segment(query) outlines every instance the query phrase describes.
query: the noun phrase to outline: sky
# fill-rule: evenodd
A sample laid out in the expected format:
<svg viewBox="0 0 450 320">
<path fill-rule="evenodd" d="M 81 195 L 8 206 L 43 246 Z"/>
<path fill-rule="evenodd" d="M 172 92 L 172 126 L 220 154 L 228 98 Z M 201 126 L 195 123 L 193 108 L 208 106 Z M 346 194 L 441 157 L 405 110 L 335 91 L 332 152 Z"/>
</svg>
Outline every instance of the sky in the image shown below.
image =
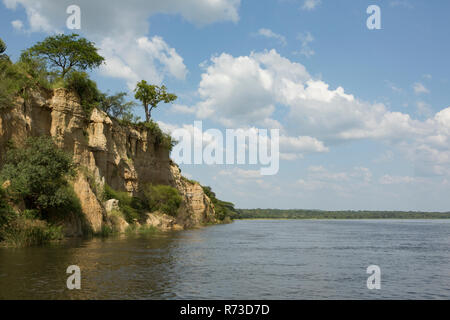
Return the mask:
<svg viewBox="0 0 450 320">
<path fill-rule="evenodd" d="M 450 1 L 400 0 L 160 0 L 109 1 L 105 0 L 2 0 L 0 7 L 0 36 L 8 46 L 7 52 L 15 61 L 23 50 L 55 33 L 73 33 L 66 27 L 67 6 L 75 4 L 81 8 L 81 29 L 75 31 L 94 42 L 107 62 L 91 74 L 101 90 L 112 92 L 126 91 L 132 100 L 132 91 L 137 81 L 144 79 L 151 83 L 165 85 L 179 97 L 174 104 L 161 105 L 151 114 L 164 130 L 179 128 L 192 129 L 195 120 L 202 120 L 204 129 L 260 128 L 280 130 L 280 166 L 277 175 L 262 176 L 256 165 L 180 165 L 183 174 L 213 188 L 219 198 L 235 203 L 238 208 L 294 208 L 336 210 L 387 210 L 450 211 L 450 60 L 450 36 Z M 370 15 L 366 11 L 370 5 L 378 5 L 381 13 L 381 29 L 369 30 L 365 24 Z M 138 107 L 135 112 L 144 118 L 143 109 Z"/>
</svg>

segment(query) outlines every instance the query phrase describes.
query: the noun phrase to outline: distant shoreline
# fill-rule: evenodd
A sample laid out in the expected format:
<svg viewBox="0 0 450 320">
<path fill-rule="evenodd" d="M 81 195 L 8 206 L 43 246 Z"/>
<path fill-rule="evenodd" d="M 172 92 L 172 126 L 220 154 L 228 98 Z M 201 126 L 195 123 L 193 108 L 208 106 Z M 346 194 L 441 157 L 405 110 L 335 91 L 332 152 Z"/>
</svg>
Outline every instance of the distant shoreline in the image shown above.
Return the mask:
<svg viewBox="0 0 450 320">
<path fill-rule="evenodd" d="M 404 220 L 410 220 L 431 219 L 435 220 L 440 219 L 450 219 L 450 212 L 424 212 L 402 211 L 326 211 L 316 210 L 294 209 L 290 210 L 272 209 L 237 209 L 238 214 L 233 218 L 237 220 L 365 220 L 363 219 L 372 220 L 382 219 L 391 220 L 395 219 Z"/>
</svg>

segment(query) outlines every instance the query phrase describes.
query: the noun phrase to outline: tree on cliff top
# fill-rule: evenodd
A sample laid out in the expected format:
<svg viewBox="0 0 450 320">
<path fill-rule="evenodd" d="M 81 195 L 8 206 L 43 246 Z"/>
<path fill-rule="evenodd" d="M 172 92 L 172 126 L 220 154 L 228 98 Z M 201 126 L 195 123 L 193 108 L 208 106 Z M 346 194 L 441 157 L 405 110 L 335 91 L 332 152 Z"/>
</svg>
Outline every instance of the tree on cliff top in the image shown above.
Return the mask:
<svg viewBox="0 0 450 320">
<path fill-rule="evenodd" d="M 84 71 L 98 67 L 103 63 L 105 59 L 97 53 L 98 50 L 93 43 L 84 38 L 80 38 L 78 34 L 73 34 L 67 35 L 62 34 L 48 37 L 22 53 L 22 55 L 30 55 L 35 57 L 44 58 L 48 64 L 53 69 L 60 69 L 60 75 L 64 78 L 66 74 L 73 70 Z"/>
<path fill-rule="evenodd" d="M 148 84 L 145 80 L 141 80 L 137 85 L 134 91 L 135 93 L 135 98 L 142 102 L 145 110 L 146 118 L 146 122 L 150 122 L 151 116 L 151 111 L 161 102 L 169 103 L 175 101 L 178 97 L 174 94 L 166 92 L 167 89 L 164 85 L 160 87 L 156 85 L 152 85 Z"/>
<path fill-rule="evenodd" d="M 2 39 L 0 37 L 0 54 L 3 54 L 6 50 L 7 47 L 6 46 Z"/>
</svg>

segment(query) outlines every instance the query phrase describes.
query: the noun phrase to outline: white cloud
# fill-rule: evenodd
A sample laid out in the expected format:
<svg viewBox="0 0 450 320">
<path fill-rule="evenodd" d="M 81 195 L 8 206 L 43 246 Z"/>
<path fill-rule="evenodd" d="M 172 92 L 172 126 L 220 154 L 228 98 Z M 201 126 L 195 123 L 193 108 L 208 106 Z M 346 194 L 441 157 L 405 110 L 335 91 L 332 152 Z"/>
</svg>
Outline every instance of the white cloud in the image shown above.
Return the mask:
<svg viewBox="0 0 450 320">
<path fill-rule="evenodd" d="M 417 82 L 416 82 L 413 86 L 414 92 L 417 94 L 427 94 L 431 92 L 421 83 Z"/>
<path fill-rule="evenodd" d="M 315 53 L 316 52 L 312 49 L 311 49 L 309 44 L 314 41 L 314 39 L 310 32 L 306 32 L 298 35 L 297 39 L 301 41 L 301 48 L 298 52 L 294 52 L 302 55 L 308 58 L 314 55 Z"/>
<path fill-rule="evenodd" d="M 398 176 L 384 175 L 379 179 L 379 183 L 383 185 L 403 184 L 405 184 L 412 183 L 416 181 L 416 178 L 408 176 Z"/>
<path fill-rule="evenodd" d="M 409 114 L 389 111 L 384 104 L 363 101 L 348 93 L 342 87 L 330 88 L 329 84 L 321 80 L 314 79 L 301 64 L 293 62 L 280 55 L 274 50 L 236 57 L 224 53 L 212 58 L 210 64 L 206 65 L 198 91 L 201 101 L 194 106 L 197 117 L 210 119 L 228 127 L 251 127 L 280 128 L 282 133 L 280 141 L 283 147 L 280 151 L 282 159 L 293 160 L 302 158 L 307 148 L 312 152 L 325 152 L 338 143 L 351 140 L 370 139 L 382 141 L 404 154 L 420 171 L 443 175 L 447 172 L 444 167 L 450 165 L 450 145 L 443 142 L 450 138 L 450 121 L 447 123 L 447 113 L 443 110 L 435 116 L 427 113 L 425 121 L 413 119 Z M 279 119 L 283 125 L 274 118 L 275 107 L 286 111 L 287 115 L 285 119 Z M 305 149 L 299 150 L 293 147 L 301 145 Z"/>
<path fill-rule="evenodd" d="M 418 101 L 416 104 L 417 108 L 417 112 L 419 115 L 428 117 L 432 116 L 432 110 L 431 105 L 423 101 Z"/>
<path fill-rule="evenodd" d="M 386 80 L 385 82 L 388 87 L 393 91 L 397 93 L 399 93 L 403 92 L 403 90 L 395 85 L 395 84 L 390 81 Z"/>
<path fill-rule="evenodd" d="M 101 72 L 106 76 L 124 79 L 130 88 L 134 87 L 137 81 L 144 79 L 156 83 L 161 83 L 166 76 L 172 76 L 178 79 L 184 79 L 187 71 L 181 56 L 160 37 L 154 36 L 150 38 L 146 36 L 149 31 L 149 17 L 158 13 L 181 15 L 184 19 L 199 25 L 222 21 L 238 22 L 239 18 L 238 11 L 240 0 L 132 0 L 127 2 L 116 0 L 81 0 L 76 3 L 81 9 L 82 20 L 81 29 L 82 33 L 99 44 L 106 59 L 106 64 L 101 68 Z M 15 10 L 21 6 L 25 8 L 28 25 L 20 27 L 25 31 L 30 32 L 59 33 L 65 28 L 67 16 L 65 9 L 74 2 L 70 0 L 2 0 L 8 9 Z"/>
<path fill-rule="evenodd" d="M 185 114 L 195 114 L 195 112 L 196 112 L 194 108 L 184 105 L 177 104 L 173 104 L 170 110 L 172 113 Z"/>
<path fill-rule="evenodd" d="M 263 36 L 263 37 L 275 39 L 279 41 L 282 45 L 286 45 L 287 43 L 286 38 L 283 36 L 272 31 L 272 30 L 264 28 L 262 28 L 258 30 L 257 35 Z"/>
<path fill-rule="evenodd" d="M 178 14 L 188 21 L 198 24 L 207 24 L 219 21 L 228 21 L 237 22 L 239 18 L 238 9 L 240 5 L 240 0 L 132 0 L 127 2 L 118 0 L 79 0 L 76 4 L 82 9 L 82 27 L 83 33 L 104 37 L 109 36 L 126 34 L 145 35 L 149 27 L 148 18 L 155 13 Z M 31 31 L 56 32 L 60 29 L 64 28 L 67 17 L 66 8 L 73 4 L 73 0 L 3 0 L 7 8 L 15 9 L 20 5 L 25 8 Z"/>
<path fill-rule="evenodd" d="M 296 181 L 296 186 L 306 191 L 331 190 L 340 194 L 341 195 L 349 194 L 354 190 L 369 186 L 372 179 L 372 174 L 369 168 L 361 167 L 355 167 L 345 171 L 334 172 L 322 166 L 310 166 L 307 171 L 306 176 Z"/>
<path fill-rule="evenodd" d="M 160 84 L 163 80 L 165 76 L 171 76 L 178 79 L 184 79 L 187 73 L 187 69 L 183 62 L 183 58 L 177 54 L 176 50 L 170 47 L 162 38 L 156 36 L 150 39 L 146 37 L 141 37 L 135 40 L 133 37 L 109 38 L 105 38 L 100 45 L 100 54 L 104 56 L 106 60 L 104 65 L 101 66 L 100 71 L 103 75 L 110 77 L 125 79 L 130 89 L 134 88 L 137 82 L 143 79 L 156 84 Z"/>
<path fill-rule="evenodd" d="M 23 22 L 20 20 L 15 20 L 11 22 L 11 24 L 16 31 L 23 31 L 24 27 Z"/>
<path fill-rule="evenodd" d="M 304 10 L 310 11 L 315 9 L 317 6 L 321 4 L 321 0 L 304 0 L 302 8 Z"/>
<path fill-rule="evenodd" d="M 198 92 L 202 101 L 197 104 L 197 116 L 201 118 L 211 118 L 227 127 L 240 126 L 262 126 L 270 128 L 278 128 L 282 126 L 272 116 L 275 109 L 275 104 L 279 98 L 278 94 L 286 77 L 295 81 L 304 81 L 310 77 L 303 66 L 297 63 L 293 63 L 287 59 L 280 56 L 275 50 L 258 53 L 253 53 L 249 56 L 234 57 L 224 53 L 211 59 L 211 63 L 203 73 Z"/>
</svg>

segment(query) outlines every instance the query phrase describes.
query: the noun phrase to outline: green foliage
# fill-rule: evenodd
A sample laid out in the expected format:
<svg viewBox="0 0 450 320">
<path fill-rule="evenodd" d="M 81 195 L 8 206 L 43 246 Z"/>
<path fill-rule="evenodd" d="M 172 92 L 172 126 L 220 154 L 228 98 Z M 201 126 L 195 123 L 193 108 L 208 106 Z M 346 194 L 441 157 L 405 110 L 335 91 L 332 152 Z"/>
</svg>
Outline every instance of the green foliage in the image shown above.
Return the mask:
<svg viewBox="0 0 450 320">
<path fill-rule="evenodd" d="M 237 212 L 235 208 L 234 209 L 234 204 L 230 202 L 220 201 L 222 200 L 217 199 L 216 194 L 212 191 L 211 187 L 206 186 L 202 186 L 204 192 L 210 199 L 213 204 L 214 204 L 216 216 L 220 221 L 224 221 L 233 219 L 237 216 Z"/>
<path fill-rule="evenodd" d="M 306 210 L 294 209 L 290 210 L 268 209 L 238 209 L 239 214 L 237 218 L 242 219 L 450 219 L 450 213 L 428 212 L 416 212 L 394 211 L 333 211 L 311 210 Z"/>
<path fill-rule="evenodd" d="M 16 216 L 15 218 L 10 220 L 7 224 L 0 226 L 0 239 L 2 239 L 7 246 L 18 247 L 24 247 L 29 246 L 42 245 L 54 240 L 59 240 L 63 238 L 62 227 L 51 225 L 46 222 L 47 221 L 31 219 L 21 216 Z"/>
<path fill-rule="evenodd" d="M 63 78 L 73 70 L 84 71 L 98 67 L 103 63 L 105 59 L 97 53 L 98 50 L 93 42 L 91 42 L 84 38 L 80 38 L 78 34 L 72 34 L 68 35 L 62 34 L 48 37 L 27 50 L 26 53 L 36 57 L 43 58 L 52 70 L 58 71 L 59 75 Z"/>
<path fill-rule="evenodd" d="M 5 191 L 0 185 L 0 228 L 5 225 L 13 218 L 15 214 L 11 207 L 10 206 L 7 200 L 7 196 Z M 1 238 L 0 236 L 0 240 L 2 240 Z M 1 180 L 0 183 L 1 185 Z"/>
<path fill-rule="evenodd" d="M 178 190 L 170 186 L 164 185 L 151 185 L 151 184 L 144 187 L 143 192 L 144 198 L 144 202 L 151 212 L 158 211 L 175 217 L 181 204 L 182 200 Z"/>
<path fill-rule="evenodd" d="M 5 52 L 7 47 L 3 40 L 0 38 L 0 54 L 3 54 Z"/>
<path fill-rule="evenodd" d="M 96 83 L 90 79 L 87 73 L 83 72 L 73 71 L 66 77 L 64 85 L 67 89 L 75 91 L 79 96 L 81 100 L 81 104 L 85 114 L 89 117 L 93 110 L 95 108 L 99 106 L 101 102 L 103 97 L 97 87 Z"/>
<path fill-rule="evenodd" d="M 22 68 L 24 64 L 20 65 L 16 65 L 12 63 L 9 59 L 0 59 L 0 110 L 3 109 L 5 110 L 11 107 L 15 98 L 18 96 L 27 97 L 31 89 L 36 88 L 39 84 L 39 80 L 36 80 L 29 76 Z"/>
<path fill-rule="evenodd" d="M 140 219 L 141 215 L 145 210 L 145 208 L 140 199 L 135 197 L 130 196 L 127 192 L 123 192 L 112 189 L 109 185 L 105 184 L 104 196 L 104 200 L 114 199 L 119 200 L 119 206 L 121 211 L 124 216 L 126 221 L 131 224 L 135 221 Z"/>
<path fill-rule="evenodd" d="M 137 122 L 140 118 L 134 116 L 132 112 L 133 109 L 136 105 L 136 103 L 129 101 L 125 101 L 125 98 L 128 94 L 124 92 L 120 92 L 113 95 L 108 95 L 104 93 L 101 94 L 101 99 L 99 109 L 107 113 L 110 117 L 118 120 L 125 123 L 133 123 Z"/>
<path fill-rule="evenodd" d="M 76 202 L 76 197 L 73 191 L 69 186 L 67 182 L 67 177 L 75 174 L 71 156 L 62 150 L 56 147 L 52 139 L 45 137 L 29 138 L 26 142 L 23 148 L 12 148 L 7 152 L 5 165 L 0 173 L 0 178 L 4 180 L 9 180 L 11 184 L 8 190 L 12 197 L 24 200 L 27 209 L 34 209 L 38 210 L 42 218 L 55 211 L 58 212 L 62 209 L 75 210 L 79 210 L 79 203 Z"/>
<path fill-rule="evenodd" d="M 158 124 L 152 120 L 151 120 L 147 122 L 142 122 L 137 124 L 138 126 L 139 127 L 147 129 L 152 137 L 154 137 L 154 145 L 157 147 L 161 147 L 169 151 L 170 152 L 176 143 L 176 142 L 170 135 L 163 132 L 160 128 Z"/>
<path fill-rule="evenodd" d="M 157 107 L 160 102 L 169 103 L 175 101 L 178 97 L 174 94 L 166 92 L 167 89 L 164 85 L 160 87 L 156 85 L 152 85 L 148 84 L 145 80 L 141 80 L 137 85 L 134 91 L 135 93 L 135 98 L 141 101 L 144 107 L 146 116 L 146 122 L 149 122 L 151 118 L 151 113 L 153 109 Z"/>
</svg>

